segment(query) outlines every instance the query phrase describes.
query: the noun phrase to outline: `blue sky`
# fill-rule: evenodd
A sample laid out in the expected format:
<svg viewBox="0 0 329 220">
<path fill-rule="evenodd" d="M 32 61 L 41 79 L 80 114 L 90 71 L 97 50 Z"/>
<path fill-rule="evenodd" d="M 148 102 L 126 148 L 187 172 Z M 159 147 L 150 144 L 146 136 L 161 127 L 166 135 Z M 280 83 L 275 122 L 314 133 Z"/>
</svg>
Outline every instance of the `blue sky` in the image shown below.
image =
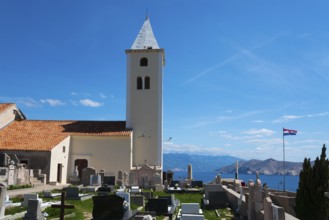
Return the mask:
<svg viewBox="0 0 329 220">
<path fill-rule="evenodd" d="M 154 1 L 150 0 L 96 1 L 77 0 L 65 1 L 36 1 L 0 0 L 0 102 L 15 102 L 29 119 L 64 120 L 125 120 L 126 96 L 126 59 L 125 50 L 130 48 L 136 37 L 148 11 L 155 36 L 161 48 L 165 48 L 166 60 L 163 91 L 164 117 L 164 152 L 178 152 L 215 155 L 231 155 L 247 159 L 282 159 L 282 127 L 299 130 L 297 136 L 286 136 L 286 161 L 301 161 L 306 157 L 313 159 L 320 154 L 322 145 L 329 143 L 329 50 L 328 1 L 302 1 L 298 0 L 282 1 L 234 1 L 221 0 L 205 1 Z"/>
</svg>

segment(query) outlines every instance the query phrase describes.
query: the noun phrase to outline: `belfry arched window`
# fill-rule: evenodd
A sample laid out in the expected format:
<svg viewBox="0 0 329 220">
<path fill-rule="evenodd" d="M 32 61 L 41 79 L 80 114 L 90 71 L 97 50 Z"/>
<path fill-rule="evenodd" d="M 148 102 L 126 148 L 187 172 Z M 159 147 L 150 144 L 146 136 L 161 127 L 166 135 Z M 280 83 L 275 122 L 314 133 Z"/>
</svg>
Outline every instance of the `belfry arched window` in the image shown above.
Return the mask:
<svg viewBox="0 0 329 220">
<path fill-rule="evenodd" d="M 143 88 L 143 81 L 142 77 L 137 77 L 137 90 L 142 90 Z"/>
<path fill-rule="evenodd" d="M 145 89 L 150 89 L 150 78 L 151 77 L 147 76 L 145 78 Z"/>
<path fill-rule="evenodd" d="M 140 66 L 148 66 L 148 59 L 144 57 L 142 58 L 141 58 L 140 62 Z"/>
</svg>

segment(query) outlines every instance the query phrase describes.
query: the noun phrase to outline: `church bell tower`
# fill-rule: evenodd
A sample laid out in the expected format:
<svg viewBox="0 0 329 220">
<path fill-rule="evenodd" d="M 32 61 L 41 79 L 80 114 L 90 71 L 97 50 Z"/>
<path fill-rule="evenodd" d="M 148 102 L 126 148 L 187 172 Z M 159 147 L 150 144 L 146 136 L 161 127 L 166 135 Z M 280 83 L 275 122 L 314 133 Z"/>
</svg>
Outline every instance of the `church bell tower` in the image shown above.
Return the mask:
<svg viewBox="0 0 329 220">
<path fill-rule="evenodd" d="M 164 63 L 164 49 L 159 48 L 158 44 L 152 30 L 151 24 L 149 18 L 147 17 L 131 48 L 126 50 L 127 58 L 127 99 L 126 110 L 127 128 L 133 129 L 133 166 L 147 164 L 151 166 L 155 166 L 162 170 L 163 163 L 162 134 L 162 78 Z"/>
</svg>

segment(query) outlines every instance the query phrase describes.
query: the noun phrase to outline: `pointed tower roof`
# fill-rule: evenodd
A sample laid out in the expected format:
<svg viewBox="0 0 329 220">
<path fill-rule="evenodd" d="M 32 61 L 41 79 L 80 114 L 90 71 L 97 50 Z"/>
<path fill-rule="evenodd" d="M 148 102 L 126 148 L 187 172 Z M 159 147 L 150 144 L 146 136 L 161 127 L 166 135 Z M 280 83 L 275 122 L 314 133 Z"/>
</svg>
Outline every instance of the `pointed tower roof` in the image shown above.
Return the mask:
<svg viewBox="0 0 329 220">
<path fill-rule="evenodd" d="M 147 16 L 145 21 L 138 34 L 131 48 L 132 49 L 160 49 L 153 32 L 149 18 Z"/>
</svg>

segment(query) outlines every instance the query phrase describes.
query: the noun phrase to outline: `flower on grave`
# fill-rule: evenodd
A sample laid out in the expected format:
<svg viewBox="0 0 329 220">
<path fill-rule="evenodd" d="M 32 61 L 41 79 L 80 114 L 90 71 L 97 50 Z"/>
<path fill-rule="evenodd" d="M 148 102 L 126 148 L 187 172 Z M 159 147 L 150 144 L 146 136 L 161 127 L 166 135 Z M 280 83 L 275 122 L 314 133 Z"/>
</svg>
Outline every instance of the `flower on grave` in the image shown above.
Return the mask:
<svg viewBox="0 0 329 220">
<path fill-rule="evenodd" d="M 127 211 L 129 208 L 129 203 L 126 201 L 123 202 L 123 207 L 124 211 Z"/>
<path fill-rule="evenodd" d="M 178 187 L 178 183 L 175 184 L 175 189 L 179 188 Z"/>
</svg>

